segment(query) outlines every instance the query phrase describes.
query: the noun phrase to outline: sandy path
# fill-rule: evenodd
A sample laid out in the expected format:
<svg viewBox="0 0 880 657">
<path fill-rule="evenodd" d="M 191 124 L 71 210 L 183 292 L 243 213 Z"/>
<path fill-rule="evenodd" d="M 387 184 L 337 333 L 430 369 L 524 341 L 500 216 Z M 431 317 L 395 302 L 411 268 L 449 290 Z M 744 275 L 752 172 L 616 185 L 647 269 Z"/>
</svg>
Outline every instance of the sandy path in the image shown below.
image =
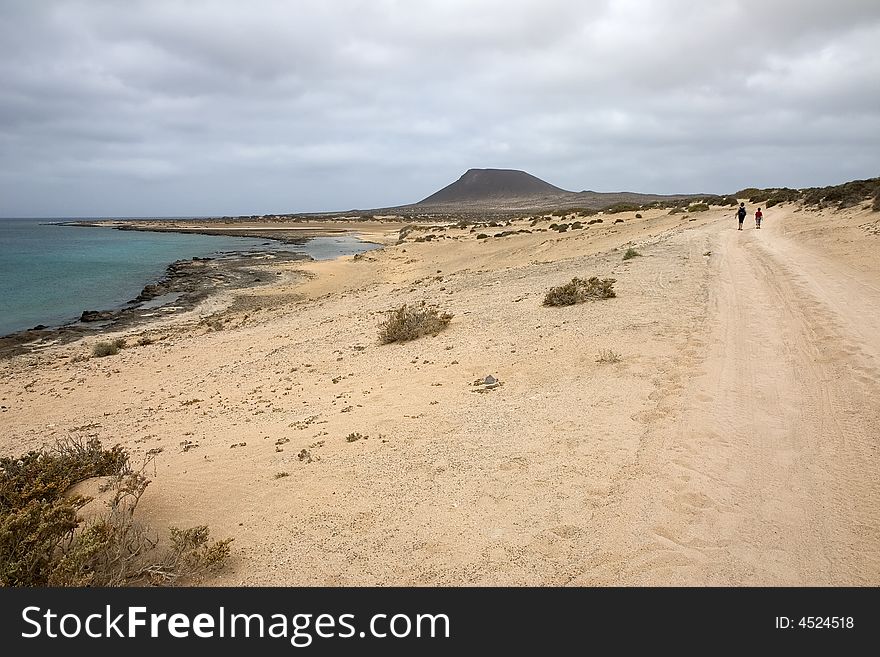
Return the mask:
<svg viewBox="0 0 880 657">
<path fill-rule="evenodd" d="M 692 379 L 684 390 L 680 415 L 673 427 L 659 426 L 643 440 L 644 449 L 634 469 L 636 481 L 610 509 L 618 521 L 608 536 L 630 544 L 624 561 L 618 557 L 579 578 L 581 582 L 652 584 L 785 585 L 876 585 L 880 579 L 880 470 L 877 459 L 880 413 L 876 401 L 880 392 L 880 292 L 872 280 L 841 263 L 808 250 L 781 236 L 779 223 L 768 230 L 726 231 L 719 235 L 712 299 L 715 308 L 706 360 L 697 366 L 706 373 Z"/>
</svg>

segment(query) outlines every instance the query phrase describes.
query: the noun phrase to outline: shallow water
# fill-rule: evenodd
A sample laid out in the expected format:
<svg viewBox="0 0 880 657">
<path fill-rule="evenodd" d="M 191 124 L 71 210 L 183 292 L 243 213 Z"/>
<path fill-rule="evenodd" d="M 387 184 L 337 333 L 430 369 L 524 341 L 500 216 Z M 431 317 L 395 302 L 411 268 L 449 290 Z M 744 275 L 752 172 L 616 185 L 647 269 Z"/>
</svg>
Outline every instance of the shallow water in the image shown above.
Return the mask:
<svg viewBox="0 0 880 657">
<path fill-rule="evenodd" d="M 40 324 L 54 326 L 75 320 L 84 309 L 110 309 L 119 307 L 136 296 L 146 284 L 160 279 L 170 263 L 182 259 L 216 256 L 224 252 L 272 249 L 305 253 L 318 260 L 359 253 L 377 247 L 350 236 L 318 237 L 300 245 L 284 244 L 267 239 L 173 233 L 156 233 L 55 225 L 49 223 L 63 219 L 0 219 L 0 336 Z"/>
</svg>

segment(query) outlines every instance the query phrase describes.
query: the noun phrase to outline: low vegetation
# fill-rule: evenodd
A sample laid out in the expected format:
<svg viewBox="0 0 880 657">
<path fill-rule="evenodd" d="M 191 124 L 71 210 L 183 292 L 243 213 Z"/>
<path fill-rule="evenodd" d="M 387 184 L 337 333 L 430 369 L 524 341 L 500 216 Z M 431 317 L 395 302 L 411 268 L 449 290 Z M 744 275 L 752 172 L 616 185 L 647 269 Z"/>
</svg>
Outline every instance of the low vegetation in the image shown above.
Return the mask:
<svg viewBox="0 0 880 657">
<path fill-rule="evenodd" d="M 847 182 L 839 185 L 801 189 L 781 188 L 748 188 L 737 191 L 737 198 L 747 198 L 750 203 L 763 205 L 770 207 L 786 202 L 803 201 L 804 205 L 819 207 L 832 207 L 838 209 L 843 209 L 854 206 L 866 201 L 873 201 L 872 207 L 876 210 L 880 210 L 880 178 L 874 178 Z"/>
<path fill-rule="evenodd" d="M 854 206 L 864 201 L 873 200 L 873 208 L 877 208 L 880 197 L 880 177 L 872 179 L 851 181 L 840 185 L 802 190 L 804 204 L 822 207 L 834 207 L 841 209 Z"/>
<path fill-rule="evenodd" d="M 636 257 L 640 257 L 642 254 L 637 251 L 633 248 L 628 248 L 621 259 L 625 261 Z"/>
<path fill-rule="evenodd" d="M 617 363 L 621 361 L 621 356 L 616 352 L 610 349 L 603 349 L 599 351 L 596 360 L 596 362 L 604 364 L 612 364 Z"/>
<path fill-rule="evenodd" d="M 87 442 L 68 438 L 51 449 L 32 451 L 18 458 L 0 457 L 0 586 L 128 586 L 138 584 L 167 584 L 179 579 L 218 568 L 228 558 L 230 539 L 209 543 L 209 528 L 201 526 L 183 530 L 171 527 L 167 549 L 158 551 L 159 537 L 148 527 L 135 520 L 134 516 L 139 500 L 150 482 L 142 472 L 131 467 L 127 452 L 120 445 L 105 450 L 96 438 Z M 102 492 L 112 494 L 104 511 L 84 520 L 79 511 L 93 498 L 69 492 L 72 485 L 95 477 L 106 477 Z"/>
<path fill-rule="evenodd" d="M 118 338 L 110 342 L 104 341 L 99 341 L 93 346 L 92 351 L 93 356 L 98 357 L 104 357 L 118 354 L 121 349 L 125 348 L 126 344 L 125 338 Z"/>
<path fill-rule="evenodd" d="M 588 300 L 605 299 L 616 297 L 613 285 L 617 280 L 612 278 L 601 279 L 594 277 L 585 280 L 575 277 L 567 284 L 552 288 L 547 292 L 543 301 L 544 306 L 565 306 L 577 304 Z"/>
<path fill-rule="evenodd" d="M 414 306 L 405 304 L 399 308 L 388 311 L 385 319 L 379 324 L 379 337 L 380 343 L 385 344 L 410 341 L 426 335 L 435 335 L 447 327 L 453 316 L 446 312 L 441 313 L 436 306 L 423 304 Z"/>
<path fill-rule="evenodd" d="M 643 209 L 640 204 L 628 202 L 619 202 L 621 203 L 616 203 L 604 209 L 605 214 L 611 214 L 623 212 L 633 212 Z"/>
</svg>

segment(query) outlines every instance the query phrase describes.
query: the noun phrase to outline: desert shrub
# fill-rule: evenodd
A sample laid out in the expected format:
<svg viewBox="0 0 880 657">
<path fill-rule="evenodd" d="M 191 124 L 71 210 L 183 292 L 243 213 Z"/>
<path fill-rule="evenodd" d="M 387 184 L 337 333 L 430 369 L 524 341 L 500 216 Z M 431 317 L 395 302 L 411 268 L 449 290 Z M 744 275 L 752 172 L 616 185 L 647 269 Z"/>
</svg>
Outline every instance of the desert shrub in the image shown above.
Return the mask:
<svg viewBox="0 0 880 657">
<path fill-rule="evenodd" d="M 612 364 L 620 362 L 621 358 L 619 354 L 610 349 L 603 349 L 599 351 L 595 362 L 606 364 Z"/>
<path fill-rule="evenodd" d="M 864 180 L 856 180 L 834 186 L 805 189 L 801 193 L 805 205 L 816 206 L 835 206 L 839 209 L 855 206 L 864 201 L 874 199 L 874 206 L 878 206 L 877 199 L 880 194 L 880 178 L 873 178 Z"/>
<path fill-rule="evenodd" d="M 599 218 L 595 218 L 597 219 L 592 219 L 587 222 L 588 225 L 603 223 L 603 219 Z"/>
<path fill-rule="evenodd" d="M 669 215 L 673 215 L 687 212 L 684 208 L 680 207 L 673 207 L 668 213 Z"/>
<path fill-rule="evenodd" d="M 640 219 L 643 218 L 641 213 L 636 213 L 635 216 L 636 219 Z"/>
<path fill-rule="evenodd" d="M 640 204 L 628 202 L 619 202 L 605 208 L 604 211 L 607 214 L 615 214 L 613 213 L 636 211 L 642 209 Z"/>
<path fill-rule="evenodd" d="M 0 457 L 0 586 L 119 586 L 145 582 L 163 583 L 221 565 L 228 554 L 230 539 L 209 544 L 207 527 L 171 531 L 171 547 L 157 560 L 152 559 L 158 540 L 147 527 L 135 521 L 133 516 L 139 499 L 150 482 L 141 472 L 131 469 L 128 454 L 118 445 L 106 451 L 96 438 L 85 442 L 68 438 L 49 450 L 32 451 L 18 458 Z M 109 477 L 105 490 L 114 492 L 107 511 L 85 523 L 77 513 L 91 498 L 66 493 L 73 484 L 98 476 Z"/>
<path fill-rule="evenodd" d="M 92 347 L 92 354 L 96 357 L 104 357 L 118 354 L 119 350 L 119 346 L 114 342 L 99 341 Z"/>
<path fill-rule="evenodd" d="M 586 280 L 575 277 L 567 284 L 551 288 L 546 294 L 543 302 L 544 306 L 565 306 L 577 304 L 588 300 L 614 298 L 616 294 L 613 289 L 616 279 L 592 277 Z"/>
<path fill-rule="evenodd" d="M 453 316 L 448 313 L 440 313 L 436 306 L 423 304 L 416 306 L 405 305 L 387 312 L 385 320 L 379 324 L 379 337 L 380 343 L 385 344 L 408 341 L 427 335 L 435 335 L 447 327 Z"/>
<path fill-rule="evenodd" d="M 709 206 L 704 203 L 694 203 L 689 205 L 687 209 L 688 212 L 701 212 L 709 210 Z"/>
<path fill-rule="evenodd" d="M 800 191 L 798 190 L 787 188 L 774 189 L 766 202 L 766 207 L 772 207 L 781 203 L 797 201 L 801 195 Z"/>
<path fill-rule="evenodd" d="M 597 210 L 589 208 L 579 207 L 575 207 L 567 209 L 554 211 L 552 214 L 556 216 L 564 217 L 570 214 L 577 216 L 588 216 L 596 214 Z"/>
<path fill-rule="evenodd" d="M 628 248 L 621 259 L 625 261 L 635 257 L 639 257 L 643 254 L 641 254 L 633 248 Z"/>
<path fill-rule="evenodd" d="M 476 239 L 480 240 L 483 239 L 487 239 L 489 236 L 487 234 L 483 233 L 479 233 L 478 235 L 477 233 Z"/>
<path fill-rule="evenodd" d="M 140 346 L 147 346 L 154 343 L 154 339 L 147 335 L 143 335 L 138 338 L 137 345 Z"/>
<path fill-rule="evenodd" d="M 742 198 L 746 198 L 750 199 L 755 196 L 759 195 L 761 191 L 757 188 L 745 188 L 736 192 L 734 196 L 738 199 Z"/>
</svg>

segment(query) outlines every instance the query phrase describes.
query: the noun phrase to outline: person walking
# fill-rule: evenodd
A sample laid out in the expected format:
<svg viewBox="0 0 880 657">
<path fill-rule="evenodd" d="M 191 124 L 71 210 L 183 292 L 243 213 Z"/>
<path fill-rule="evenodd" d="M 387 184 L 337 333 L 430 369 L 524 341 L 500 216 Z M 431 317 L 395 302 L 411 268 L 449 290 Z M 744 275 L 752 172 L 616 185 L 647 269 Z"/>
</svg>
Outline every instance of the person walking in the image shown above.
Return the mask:
<svg viewBox="0 0 880 657">
<path fill-rule="evenodd" d="M 756 229 L 760 229 L 763 217 L 763 215 L 761 209 L 762 208 L 758 208 L 755 214 Z"/>
<path fill-rule="evenodd" d="M 747 211 L 745 207 L 744 202 L 741 202 L 737 212 L 738 222 L 738 230 L 743 230 L 743 223 L 745 218 L 747 214 Z"/>
</svg>

